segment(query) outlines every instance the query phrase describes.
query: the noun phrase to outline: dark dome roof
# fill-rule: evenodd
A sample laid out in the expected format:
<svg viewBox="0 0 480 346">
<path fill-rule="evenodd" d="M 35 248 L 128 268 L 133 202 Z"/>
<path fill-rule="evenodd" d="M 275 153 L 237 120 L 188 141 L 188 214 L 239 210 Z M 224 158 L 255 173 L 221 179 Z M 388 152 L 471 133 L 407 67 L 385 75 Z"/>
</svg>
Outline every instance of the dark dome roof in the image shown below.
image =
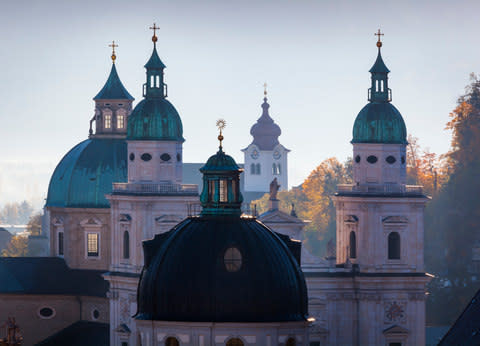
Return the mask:
<svg viewBox="0 0 480 346">
<path fill-rule="evenodd" d="M 224 153 L 221 148 L 216 154 L 211 156 L 207 161 L 207 162 L 200 170 L 201 172 L 210 171 L 237 171 L 241 170 L 232 157 Z"/>
<path fill-rule="evenodd" d="M 252 144 L 257 145 L 260 150 L 273 150 L 275 146 L 279 144 L 278 138 L 281 134 L 281 130 L 280 128 L 269 115 L 269 108 L 270 106 L 267 102 L 267 98 L 264 98 L 264 102 L 262 105 L 263 112 L 261 117 L 256 121 L 258 122 L 251 127 L 250 133 L 254 138 Z"/>
<path fill-rule="evenodd" d="M 407 138 L 406 140 L 407 133 L 405 123 L 399 111 L 389 102 L 371 102 L 366 105 L 359 113 L 354 123 L 353 130 L 353 136 L 352 143 L 374 143 L 397 144 L 407 144 Z"/>
<path fill-rule="evenodd" d="M 127 182 L 127 146 L 124 139 L 109 139 L 96 138 L 86 140 L 78 144 L 65 155 L 55 169 L 50 181 L 46 206 L 69 207 L 110 208 L 109 202 L 104 195 L 112 192 L 112 182 Z"/>
<path fill-rule="evenodd" d="M 183 141 L 183 126 L 179 114 L 173 105 L 167 100 L 163 98 L 146 98 L 139 103 L 134 109 L 128 119 L 127 136 L 127 140 L 162 140 Z"/>
<path fill-rule="evenodd" d="M 174 321 L 235 322 L 259 322 L 304 321 L 307 315 L 307 291 L 303 274 L 291 251 L 299 253 L 300 243 L 274 233 L 254 218 L 204 216 L 186 219 L 169 232 L 155 236 L 154 240 L 144 241 L 145 263 L 138 289 L 138 312 L 136 319 Z M 242 255 L 242 266 L 238 272 L 227 272 L 224 262 L 224 253 L 228 247 L 236 247 Z"/>
</svg>

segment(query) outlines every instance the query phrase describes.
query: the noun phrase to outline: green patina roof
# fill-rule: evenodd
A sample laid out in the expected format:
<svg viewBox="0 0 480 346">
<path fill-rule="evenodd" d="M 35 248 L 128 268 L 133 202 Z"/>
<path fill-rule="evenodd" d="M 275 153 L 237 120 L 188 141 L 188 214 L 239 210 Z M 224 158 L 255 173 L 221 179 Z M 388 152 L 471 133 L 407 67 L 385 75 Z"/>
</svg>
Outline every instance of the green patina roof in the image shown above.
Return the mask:
<svg viewBox="0 0 480 346">
<path fill-rule="evenodd" d="M 115 64 L 112 64 L 112 68 L 109 76 L 104 86 L 97 95 L 93 98 L 94 100 L 107 99 L 122 99 L 135 100 L 129 93 L 123 85 L 117 73 L 116 69 Z"/>
<path fill-rule="evenodd" d="M 215 155 L 213 155 L 208 159 L 206 164 L 201 168 L 200 167 L 200 172 L 204 173 L 209 172 L 236 171 L 237 172 L 241 171 L 241 169 L 236 163 L 234 159 L 230 156 L 225 154 L 221 148 L 219 150 Z"/>
<path fill-rule="evenodd" d="M 163 98 L 146 98 L 137 105 L 129 117 L 128 121 L 127 140 L 154 140 L 177 141 L 184 141 L 183 134 L 183 126 L 179 114 L 172 104 L 167 100 Z"/>
<path fill-rule="evenodd" d="M 127 146 L 124 139 L 94 139 L 86 140 L 78 144 L 66 154 L 57 166 L 50 181 L 46 206 L 54 207 L 110 208 L 109 202 L 104 195 L 112 192 L 112 182 L 127 182 Z"/>
<path fill-rule="evenodd" d="M 352 143 L 374 143 L 397 144 L 407 144 L 407 133 L 404 121 L 399 111 L 389 102 L 371 102 L 362 109 L 356 118 L 353 129 L 353 136 Z"/>
<path fill-rule="evenodd" d="M 380 49 L 379 49 L 376 61 L 375 62 L 371 69 L 368 71 L 371 73 L 389 73 L 390 71 L 386 66 L 382 58 L 381 54 Z"/>
<path fill-rule="evenodd" d="M 154 46 L 154 49 L 150 58 L 144 67 L 148 70 L 151 69 L 162 69 L 166 68 L 166 67 L 159 57 L 156 48 L 156 46 Z"/>
</svg>

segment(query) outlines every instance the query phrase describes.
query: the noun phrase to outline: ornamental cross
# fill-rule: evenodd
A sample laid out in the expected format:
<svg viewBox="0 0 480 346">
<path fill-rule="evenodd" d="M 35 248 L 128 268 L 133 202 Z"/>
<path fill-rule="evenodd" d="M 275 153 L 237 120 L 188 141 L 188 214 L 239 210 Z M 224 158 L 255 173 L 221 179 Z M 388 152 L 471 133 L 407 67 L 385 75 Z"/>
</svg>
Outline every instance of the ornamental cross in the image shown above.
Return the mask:
<svg viewBox="0 0 480 346">
<path fill-rule="evenodd" d="M 378 36 L 378 42 L 381 42 L 381 36 L 384 36 L 383 32 L 382 34 L 379 28 L 377 33 L 374 33 L 375 36 Z"/>
<path fill-rule="evenodd" d="M 148 28 L 154 31 L 152 32 L 154 33 L 153 35 L 155 38 L 156 34 L 156 30 L 157 30 L 161 29 L 155 25 L 157 24 L 155 22 L 152 27 Z"/>
<path fill-rule="evenodd" d="M 116 54 L 115 53 L 115 48 L 119 46 L 116 44 L 115 45 L 115 41 L 112 41 L 112 44 L 109 45 L 109 47 L 112 47 L 112 55 Z"/>
<path fill-rule="evenodd" d="M 264 94 L 266 97 L 267 93 L 267 84 L 266 81 L 263 85 L 264 89 Z"/>
</svg>

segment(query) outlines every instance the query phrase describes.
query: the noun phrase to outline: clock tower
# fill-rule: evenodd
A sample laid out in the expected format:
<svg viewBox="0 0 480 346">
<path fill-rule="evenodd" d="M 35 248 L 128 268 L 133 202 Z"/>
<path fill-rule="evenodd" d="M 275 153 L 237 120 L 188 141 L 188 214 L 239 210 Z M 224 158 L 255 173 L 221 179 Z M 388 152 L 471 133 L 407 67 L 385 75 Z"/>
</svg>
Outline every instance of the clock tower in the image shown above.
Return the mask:
<svg viewBox="0 0 480 346">
<path fill-rule="evenodd" d="M 267 101 L 267 93 L 265 89 L 262 107 L 262 115 L 251 128 L 250 132 L 253 137 L 253 141 L 249 146 L 242 150 L 245 156 L 244 160 L 245 164 L 244 179 L 244 192 L 268 192 L 270 183 L 275 177 L 280 185 L 280 190 L 288 190 L 288 165 L 287 156 L 290 151 L 281 144 L 278 139 L 281 133 L 280 128 L 269 115 L 269 109 L 270 105 Z"/>
</svg>

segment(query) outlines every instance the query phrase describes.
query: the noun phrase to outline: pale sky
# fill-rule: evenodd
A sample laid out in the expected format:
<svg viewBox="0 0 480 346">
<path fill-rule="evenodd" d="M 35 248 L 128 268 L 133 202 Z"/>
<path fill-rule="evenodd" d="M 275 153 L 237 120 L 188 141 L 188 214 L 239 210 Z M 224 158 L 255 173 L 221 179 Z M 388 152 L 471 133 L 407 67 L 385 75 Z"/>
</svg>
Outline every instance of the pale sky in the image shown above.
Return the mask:
<svg viewBox="0 0 480 346">
<path fill-rule="evenodd" d="M 261 114 L 263 83 L 267 81 L 271 115 L 283 131 L 279 141 L 292 151 L 289 155 L 289 185 L 299 185 L 322 160 L 334 156 L 342 160 L 351 155 L 351 132 L 355 117 L 366 103 L 370 76 L 368 72 L 377 55 L 375 31 L 379 28 L 384 32 L 382 54 L 389 69 L 393 101 L 404 117 L 408 132 L 420 138 L 420 144 L 437 153 L 448 152 L 450 135 L 444 128 L 457 99 L 469 82 L 469 73 L 480 71 L 480 53 L 478 16 L 480 5 L 477 1 L 202 1 L 0 1 L 0 94 L 2 98 L 0 105 L 0 137 L 2 152 L 0 163 L 0 195 L 6 196 L 5 189 L 18 191 L 18 200 L 24 199 L 22 192 L 33 189 L 14 185 L 35 182 L 36 190 L 46 194 L 49 173 L 69 149 L 86 138 L 94 107 L 93 98 L 106 81 L 111 66 L 109 42 L 117 41 L 117 70 L 125 87 L 139 102 L 145 77 L 144 68 L 152 49 L 150 25 L 155 21 L 160 27 L 158 46 L 159 55 L 167 66 L 164 77 L 169 88 L 169 99 L 181 114 L 184 130 L 184 162 L 204 162 L 217 148 L 215 120 L 226 118 L 224 149 L 239 162 L 244 162 L 241 150 L 251 142 L 250 128 Z M 12 161 L 27 167 L 44 167 L 30 170 L 31 176 L 19 182 L 9 168 Z"/>
</svg>

